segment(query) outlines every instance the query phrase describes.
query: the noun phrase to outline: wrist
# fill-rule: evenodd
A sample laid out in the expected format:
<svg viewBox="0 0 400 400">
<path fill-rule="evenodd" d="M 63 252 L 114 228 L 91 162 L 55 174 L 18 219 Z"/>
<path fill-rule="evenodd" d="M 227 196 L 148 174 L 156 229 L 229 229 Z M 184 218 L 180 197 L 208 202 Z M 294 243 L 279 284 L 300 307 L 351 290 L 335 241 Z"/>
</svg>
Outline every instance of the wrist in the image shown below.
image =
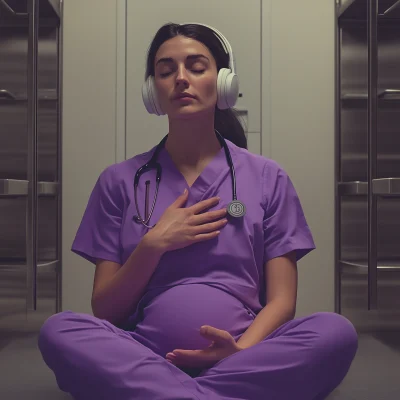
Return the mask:
<svg viewBox="0 0 400 400">
<path fill-rule="evenodd" d="M 149 232 L 144 235 L 141 241 L 141 246 L 153 254 L 157 254 L 160 258 L 166 251 L 165 247 L 163 244 L 162 240 L 150 230 Z"/>
</svg>

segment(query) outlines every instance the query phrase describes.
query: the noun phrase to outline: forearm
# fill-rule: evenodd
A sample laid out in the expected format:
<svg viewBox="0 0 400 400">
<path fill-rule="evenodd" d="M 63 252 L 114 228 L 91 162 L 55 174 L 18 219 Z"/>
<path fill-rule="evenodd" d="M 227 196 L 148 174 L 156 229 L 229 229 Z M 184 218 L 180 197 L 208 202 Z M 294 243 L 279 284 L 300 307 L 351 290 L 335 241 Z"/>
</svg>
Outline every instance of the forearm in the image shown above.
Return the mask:
<svg viewBox="0 0 400 400">
<path fill-rule="evenodd" d="M 266 305 L 258 314 L 255 319 L 238 341 L 237 344 L 242 348 L 248 348 L 260 342 L 272 332 L 285 323 L 294 318 L 295 310 L 291 309 L 284 301 L 275 300 Z"/>
<path fill-rule="evenodd" d="M 105 319 L 114 324 L 116 324 L 121 321 L 136 309 L 138 303 L 143 294 L 146 287 L 160 260 L 162 253 L 159 249 L 154 248 L 148 240 L 142 240 L 130 256 L 126 262 L 116 273 L 107 285 L 100 289 L 92 299 L 92 307 L 93 313 L 97 318 Z"/>
</svg>

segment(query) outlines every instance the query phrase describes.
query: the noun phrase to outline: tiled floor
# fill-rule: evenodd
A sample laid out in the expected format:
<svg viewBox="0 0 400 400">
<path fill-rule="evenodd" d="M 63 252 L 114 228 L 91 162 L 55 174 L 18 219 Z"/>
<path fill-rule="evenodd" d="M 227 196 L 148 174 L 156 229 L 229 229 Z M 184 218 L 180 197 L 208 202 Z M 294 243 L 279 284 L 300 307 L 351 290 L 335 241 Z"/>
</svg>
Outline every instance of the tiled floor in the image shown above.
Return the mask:
<svg viewBox="0 0 400 400">
<path fill-rule="evenodd" d="M 328 400 L 395 400 L 400 399 L 400 333 L 378 337 L 370 335 L 359 335 L 359 350 L 348 375 L 339 387 L 329 396 Z M 36 346 L 37 336 L 30 336 L 17 338 L 11 343 L 3 343 L 4 348 L 0 350 L 0 400 L 41 400 L 45 399 L 54 400 L 72 400 L 71 395 L 61 392 L 58 388 L 53 374 L 45 365 Z"/>
</svg>

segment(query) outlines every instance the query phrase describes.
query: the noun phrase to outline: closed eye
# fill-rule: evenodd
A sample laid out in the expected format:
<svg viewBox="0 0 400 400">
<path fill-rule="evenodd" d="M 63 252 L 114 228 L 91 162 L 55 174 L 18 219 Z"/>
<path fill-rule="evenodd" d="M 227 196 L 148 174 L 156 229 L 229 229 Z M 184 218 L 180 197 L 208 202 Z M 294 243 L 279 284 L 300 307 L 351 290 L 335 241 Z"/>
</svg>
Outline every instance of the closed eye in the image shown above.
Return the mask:
<svg viewBox="0 0 400 400">
<path fill-rule="evenodd" d="M 198 71 L 196 70 L 191 71 L 196 74 L 201 74 L 205 72 L 205 70 Z M 166 73 L 161 73 L 160 76 L 162 77 L 166 77 L 172 73 L 170 72 Z"/>
</svg>

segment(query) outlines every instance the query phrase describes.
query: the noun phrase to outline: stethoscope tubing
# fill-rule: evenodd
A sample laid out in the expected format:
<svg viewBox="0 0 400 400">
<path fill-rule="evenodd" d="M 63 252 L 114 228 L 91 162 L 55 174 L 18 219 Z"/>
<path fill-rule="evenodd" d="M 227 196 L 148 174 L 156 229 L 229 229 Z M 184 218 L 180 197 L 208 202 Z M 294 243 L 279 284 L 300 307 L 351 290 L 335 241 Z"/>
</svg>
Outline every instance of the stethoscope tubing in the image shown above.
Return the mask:
<svg viewBox="0 0 400 400">
<path fill-rule="evenodd" d="M 157 146 L 151 159 L 137 170 L 134 180 L 134 196 L 137 215 L 134 216 L 135 222 L 140 223 L 151 230 L 155 225 L 152 226 L 148 225 L 154 211 L 155 206 L 158 194 L 159 186 L 161 179 L 162 170 L 161 165 L 157 162 L 158 154 L 164 146 L 169 135 L 166 135 Z M 143 220 L 139 210 L 137 198 L 137 189 L 141 175 L 154 168 L 157 169 L 156 180 L 156 190 L 152 206 L 151 207 L 150 214 L 148 209 L 149 191 L 150 180 L 146 181 L 145 202 L 145 215 Z M 230 152 L 227 144 L 225 140 L 219 132 L 215 130 L 217 137 L 225 152 L 226 159 L 230 169 L 230 173 L 232 181 L 232 195 L 233 201 L 237 201 L 236 186 L 236 179 L 235 170 Z"/>
</svg>

